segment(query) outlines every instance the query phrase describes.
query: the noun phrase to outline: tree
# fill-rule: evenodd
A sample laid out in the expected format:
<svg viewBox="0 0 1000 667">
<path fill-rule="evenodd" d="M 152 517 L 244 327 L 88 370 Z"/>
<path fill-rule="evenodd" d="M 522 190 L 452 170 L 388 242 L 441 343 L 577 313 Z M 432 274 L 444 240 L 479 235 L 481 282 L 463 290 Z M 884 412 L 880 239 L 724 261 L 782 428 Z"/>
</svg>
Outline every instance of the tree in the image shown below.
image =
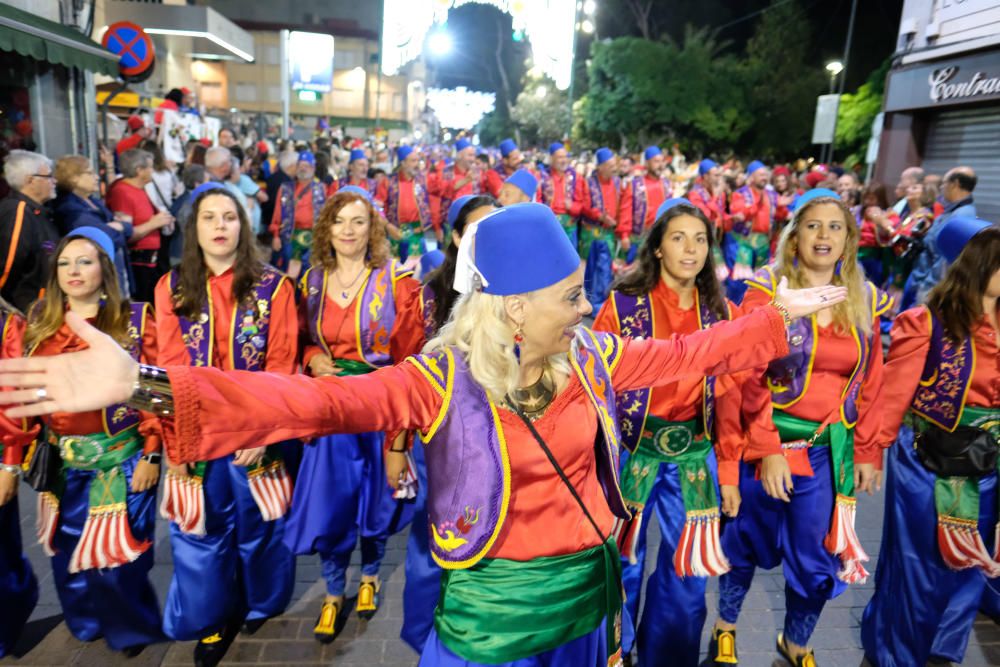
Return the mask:
<svg viewBox="0 0 1000 667">
<path fill-rule="evenodd" d="M 876 115 L 881 111 L 886 77 L 891 62 L 888 58 L 883 64 L 870 75 L 866 83 L 862 84 L 854 94 L 841 95 L 836 132 L 836 148 L 839 155 L 844 155 L 843 162 L 849 166 L 863 161 L 871 134 L 871 127 Z"/>
<path fill-rule="evenodd" d="M 558 90 L 552 80 L 544 76 L 532 76 L 530 72 L 511 112 L 511 118 L 518 126 L 521 131 L 521 139 L 527 144 L 541 145 L 547 142 L 563 137 L 566 133 L 569 114 L 566 93 Z"/>
</svg>

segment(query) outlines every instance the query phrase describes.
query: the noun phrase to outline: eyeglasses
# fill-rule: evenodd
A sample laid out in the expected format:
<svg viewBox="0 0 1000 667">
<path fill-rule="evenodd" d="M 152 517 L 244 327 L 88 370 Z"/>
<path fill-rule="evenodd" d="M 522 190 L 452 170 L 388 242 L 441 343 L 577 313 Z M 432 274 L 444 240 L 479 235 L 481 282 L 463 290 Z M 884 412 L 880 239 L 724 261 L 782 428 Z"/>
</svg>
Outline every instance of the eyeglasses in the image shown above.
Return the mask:
<svg viewBox="0 0 1000 667">
<path fill-rule="evenodd" d="M 42 178 L 50 180 L 55 180 L 54 173 L 49 173 L 51 174 L 33 174 L 32 177 Z"/>
</svg>

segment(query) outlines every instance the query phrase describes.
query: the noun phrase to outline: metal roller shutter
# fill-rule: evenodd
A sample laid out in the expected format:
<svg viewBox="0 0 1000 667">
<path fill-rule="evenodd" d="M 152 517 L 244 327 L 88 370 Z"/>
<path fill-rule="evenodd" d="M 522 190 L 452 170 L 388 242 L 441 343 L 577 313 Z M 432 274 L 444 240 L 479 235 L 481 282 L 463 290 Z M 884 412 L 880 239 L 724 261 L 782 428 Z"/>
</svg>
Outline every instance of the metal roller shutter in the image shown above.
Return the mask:
<svg viewBox="0 0 1000 667">
<path fill-rule="evenodd" d="M 923 166 L 926 172 L 943 175 L 951 168 L 960 165 L 973 167 L 977 175 L 978 183 L 974 195 L 978 216 L 994 222 L 1000 222 L 1000 107 L 986 108 L 944 112 L 938 114 L 930 124 L 925 145 Z"/>
</svg>

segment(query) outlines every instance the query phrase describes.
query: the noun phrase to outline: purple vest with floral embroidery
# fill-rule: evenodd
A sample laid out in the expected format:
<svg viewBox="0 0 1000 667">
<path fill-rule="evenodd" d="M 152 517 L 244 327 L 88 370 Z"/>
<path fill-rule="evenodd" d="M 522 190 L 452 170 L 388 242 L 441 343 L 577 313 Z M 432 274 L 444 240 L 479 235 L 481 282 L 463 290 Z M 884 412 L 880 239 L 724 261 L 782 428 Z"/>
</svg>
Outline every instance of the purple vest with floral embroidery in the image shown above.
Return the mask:
<svg viewBox="0 0 1000 667">
<path fill-rule="evenodd" d="M 632 178 L 633 214 L 632 234 L 637 235 L 641 235 L 645 230 L 645 221 L 648 210 L 648 204 L 647 189 L 645 183 L 645 176 L 639 175 Z M 672 197 L 672 184 L 669 178 L 665 178 L 661 177 L 660 180 L 663 187 L 664 195 L 664 202 Z"/>
<path fill-rule="evenodd" d="M 752 215 L 747 215 L 745 220 L 741 222 L 733 222 L 732 232 L 742 236 L 749 236 L 752 232 L 754 220 Z M 778 203 L 776 191 L 764 188 L 762 196 L 767 197 L 770 209 L 770 221 L 772 228 L 774 223 L 774 219 Z M 746 203 L 748 208 L 752 207 L 755 201 L 754 192 L 752 188 L 747 184 L 735 191 L 741 195 Z"/>
<path fill-rule="evenodd" d="M 428 509 L 431 553 L 437 563 L 448 570 L 470 568 L 488 554 L 501 531 L 507 514 L 511 491 L 510 458 L 497 407 L 475 381 L 460 353 L 450 348 L 436 353 L 408 358 L 443 398 L 441 411 L 431 430 L 423 435 L 428 477 Z M 613 514 L 623 519 L 631 517 L 622 500 L 618 479 L 620 436 L 618 429 L 615 397 L 611 383 L 611 368 L 621 351 L 621 339 L 610 334 L 593 332 L 584 329 L 578 333 L 570 360 L 589 400 L 596 410 L 602 436 L 596 446 L 598 478 Z"/>
<path fill-rule="evenodd" d="M 281 184 L 279 191 L 279 203 L 281 214 L 281 218 L 279 230 L 279 237 L 285 246 L 289 243 L 294 230 L 294 224 L 295 210 L 297 199 L 295 195 L 297 181 L 291 181 Z M 325 203 L 326 197 L 326 190 L 324 184 L 315 179 L 310 187 L 312 191 L 313 220 L 315 224 Z"/>
<path fill-rule="evenodd" d="M 124 404 L 117 404 L 104 408 L 103 413 L 103 420 L 105 431 L 108 436 L 114 436 L 137 424 L 140 419 L 140 412 Z M 141 356 L 146 312 L 149 307 L 147 303 L 132 303 L 129 322 L 128 333 L 132 343 L 128 351 L 134 360 L 138 361 Z"/>
<path fill-rule="evenodd" d="M 403 223 L 419 222 L 423 225 L 430 225 L 431 217 L 427 188 L 425 179 L 420 173 L 413 178 L 413 194 L 418 211 L 419 221 L 399 221 L 400 185 L 400 176 L 398 172 L 389 177 L 387 189 L 387 200 L 385 204 L 385 215 L 388 222 L 395 225 Z"/>
<path fill-rule="evenodd" d="M 601 187 L 601 182 L 596 173 L 596 172 L 587 179 L 591 208 L 602 211 L 611 217 L 617 220 L 619 212 L 617 208 L 621 199 L 622 186 L 621 179 L 617 176 L 612 177 L 611 182 L 613 185 L 616 195 L 615 210 L 609 211 L 606 208 Z"/>
<path fill-rule="evenodd" d="M 436 332 L 434 313 L 436 305 L 436 296 L 431 288 L 429 284 L 423 284 L 421 294 L 421 313 L 425 336 L 425 340 L 430 340 Z"/>
<path fill-rule="evenodd" d="M 567 168 L 563 175 L 564 193 L 564 205 L 567 212 L 570 210 L 575 191 L 577 175 L 573 168 Z M 554 180 L 549 170 L 542 174 L 541 187 L 541 202 L 551 208 L 555 200 L 554 195 Z"/>
<path fill-rule="evenodd" d="M 975 370 L 975 346 L 971 335 L 957 345 L 947 337 L 939 320 L 928 311 L 931 322 L 930 345 L 923 372 L 911 405 L 912 412 L 949 431 L 954 431 L 961 419 L 965 401 Z"/>
<path fill-rule="evenodd" d="M 232 369 L 253 371 L 266 370 L 266 355 L 272 300 L 284 277 L 278 270 L 269 266 L 264 269 L 262 276 L 252 288 L 250 297 L 243 303 L 234 308 L 232 325 L 230 329 L 230 362 Z M 214 313 L 211 305 L 210 290 L 206 284 L 207 298 L 197 322 L 178 315 L 182 339 L 188 352 L 192 366 L 209 366 L 213 363 L 214 329 Z M 171 292 L 176 290 L 178 275 L 175 269 L 170 275 Z"/>
<path fill-rule="evenodd" d="M 631 296 L 613 290 L 611 296 L 620 325 L 621 336 L 628 338 L 653 338 L 653 315 L 650 295 Z M 647 388 L 633 391 L 623 392 L 618 395 L 617 406 L 622 443 L 630 452 L 634 452 L 639 443 L 648 413 L 651 389 Z M 705 433 L 713 438 L 715 425 L 715 393 L 716 377 L 705 377 L 703 384 L 703 397 L 702 414 Z M 700 303 L 696 293 L 696 304 L 699 320 L 699 329 L 711 327 L 718 319 L 705 304 Z"/>
</svg>

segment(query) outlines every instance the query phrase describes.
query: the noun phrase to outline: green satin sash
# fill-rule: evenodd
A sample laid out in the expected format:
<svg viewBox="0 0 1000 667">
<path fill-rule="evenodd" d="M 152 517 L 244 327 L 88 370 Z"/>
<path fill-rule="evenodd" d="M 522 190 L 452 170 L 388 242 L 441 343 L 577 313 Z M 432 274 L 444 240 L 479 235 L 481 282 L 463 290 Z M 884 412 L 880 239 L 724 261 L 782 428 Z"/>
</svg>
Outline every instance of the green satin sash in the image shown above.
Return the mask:
<svg viewBox="0 0 1000 667">
<path fill-rule="evenodd" d="M 773 421 L 778 430 L 781 441 L 785 446 L 827 446 L 831 448 L 831 459 L 834 484 L 837 494 L 851 498 L 855 496 L 854 479 L 854 443 L 853 430 L 847 428 L 840 420 L 830 423 L 818 437 L 816 433 L 821 423 L 794 417 L 780 410 L 774 410 Z"/>
</svg>

